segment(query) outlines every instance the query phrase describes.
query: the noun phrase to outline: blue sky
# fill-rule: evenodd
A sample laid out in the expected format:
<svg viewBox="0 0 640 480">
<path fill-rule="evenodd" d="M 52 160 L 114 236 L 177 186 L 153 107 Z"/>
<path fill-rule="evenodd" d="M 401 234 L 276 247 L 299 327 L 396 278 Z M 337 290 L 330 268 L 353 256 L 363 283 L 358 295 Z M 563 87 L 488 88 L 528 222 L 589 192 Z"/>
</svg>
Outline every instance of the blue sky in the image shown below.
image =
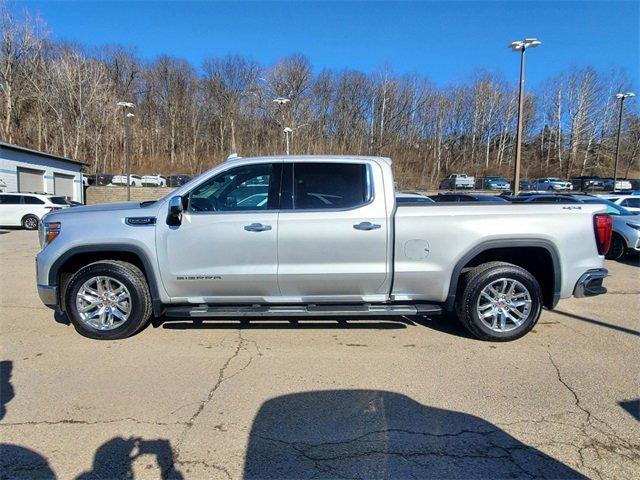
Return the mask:
<svg viewBox="0 0 640 480">
<path fill-rule="evenodd" d="M 119 44 L 131 47 L 145 60 L 151 60 L 158 55 L 167 54 L 189 60 L 197 68 L 206 57 L 237 53 L 268 65 L 288 54 L 301 53 L 309 57 L 316 71 L 326 68 L 339 70 L 351 68 L 369 72 L 387 63 L 398 73 L 420 73 L 440 85 L 464 81 L 478 70 L 496 71 L 511 83 L 517 81 L 518 56 L 505 47 L 510 41 L 528 36 L 538 37 L 544 43 L 527 57 L 527 82 L 533 85 L 568 68 L 591 65 L 604 72 L 614 68 L 624 69 L 635 88 L 640 84 L 640 2 L 530 2 L 503 2 L 345 3 L 305 3 L 130 2 L 21 2 L 14 5 L 40 14 L 50 27 L 54 37 L 93 46 Z"/>
</svg>

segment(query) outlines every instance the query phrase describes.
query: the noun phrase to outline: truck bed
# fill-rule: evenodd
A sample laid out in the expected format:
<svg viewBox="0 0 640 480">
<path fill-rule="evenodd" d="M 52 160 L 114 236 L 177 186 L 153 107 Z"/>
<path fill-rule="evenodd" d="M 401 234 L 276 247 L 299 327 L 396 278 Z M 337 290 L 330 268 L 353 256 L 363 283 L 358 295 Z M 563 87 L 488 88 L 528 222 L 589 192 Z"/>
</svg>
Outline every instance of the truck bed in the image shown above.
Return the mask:
<svg viewBox="0 0 640 480">
<path fill-rule="evenodd" d="M 485 202 L 475 202 L 467 204 L 442 204 L 407 203 L 397 206 L 394 221 L 394 276 L 392 293 L 397 300 L 407 299 L 446 302 L 451 293 L 449 287 L 457 265 L 488 249 L 511 248 L 526 244 L 539 247 L 542 254 L 546 250 L 557 262 L 562 275 L 560 279 L 560 298 L 571 297 L 576 281 L 585 270 L 601 267 L 601 257 L 597 256 L 596 240 L 593 231 L 593 214 L 605 211 L 603 207 L 598 205 L 520 204 Z"/>
</svg>

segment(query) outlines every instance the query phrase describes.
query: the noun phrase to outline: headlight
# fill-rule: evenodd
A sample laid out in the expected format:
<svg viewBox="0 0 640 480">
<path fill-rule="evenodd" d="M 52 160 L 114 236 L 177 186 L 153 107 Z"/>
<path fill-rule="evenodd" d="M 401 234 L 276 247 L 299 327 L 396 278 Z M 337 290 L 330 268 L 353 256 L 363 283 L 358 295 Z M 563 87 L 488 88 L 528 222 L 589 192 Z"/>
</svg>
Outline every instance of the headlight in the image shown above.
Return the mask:
<svg viewBox="0 0 640 480">
<path fill-rule="evenodd" d="M 49 244 L 59 235 L 61 230 L 61 226 L 60 222 L 41 222 L 41 239 L 40 243 L 42 248 L 46 247 Z"/>
<path fill-rule="evenodd" d="M 628 226 L 636 230 L 639 230 L 640 232 L 640 225 L 627 223 L 627 227 Z"/>
</svg>

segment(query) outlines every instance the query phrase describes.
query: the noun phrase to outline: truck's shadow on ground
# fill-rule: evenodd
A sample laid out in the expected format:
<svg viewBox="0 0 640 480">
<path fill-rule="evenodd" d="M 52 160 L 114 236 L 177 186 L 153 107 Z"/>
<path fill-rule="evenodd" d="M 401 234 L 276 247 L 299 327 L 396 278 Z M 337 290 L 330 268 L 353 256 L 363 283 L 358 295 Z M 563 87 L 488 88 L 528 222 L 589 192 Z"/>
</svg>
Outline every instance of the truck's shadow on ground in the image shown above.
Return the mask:
<svg viewBox="0 0 640 480">
<path fill-rule="evenodd" d="M 277 397 L 264 403 L 255 418 L 251 429 L 244 468 L 244 479 L 307 478 L 435 478 L 458 479 L 518 478 L 586 478 L 578 472 L 538 450 L 522 443 L 487 421 L 472 415 L 423 405 L 402 394 L 373 390 L 336 390 L 299 393 Z"/>
<path fill-rule="evenodd" d="M 423 405 L 404 395 L 381 390 L 329 390 L 298 393 L 276 397 L 264 402 L 253 420 L 247 444 L 242 479 L 366 478 L 371 479 L 480 479 L 535 478 L 574 479 L 586 477 L 559 461 L 511 436 L 495 425 L 473 415 Z M 169 440 L 118 436 L 110 439 L 96 450 L 91 467 L 79 475 L 75 480 L 136 478 L 134 471 L 144 472 L 143 478 L 183 479 L 183 465 L 179 461 Z M 56 478 L 56 474 L 46 457 L 31 449 L 20 445 L 0 443 L 0 477 L 9 479 Z M 214 457 L 202 450 L 202 464 L 234 461 Z M 134 462 L 145 456 L 141 463 L 134 470 Z"/>
</svg>

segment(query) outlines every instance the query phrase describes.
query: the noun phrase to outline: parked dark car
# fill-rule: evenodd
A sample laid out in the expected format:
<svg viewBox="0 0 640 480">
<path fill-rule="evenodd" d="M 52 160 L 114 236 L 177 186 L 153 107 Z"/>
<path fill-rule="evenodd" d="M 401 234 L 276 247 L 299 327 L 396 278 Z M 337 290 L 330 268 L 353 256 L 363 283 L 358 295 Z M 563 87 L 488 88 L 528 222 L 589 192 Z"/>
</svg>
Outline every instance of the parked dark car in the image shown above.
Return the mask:
<svg viewBox="0 0 640 480">
<path fill-rule="evenodd" d="M 506 202 L 505 198 L 500 196 L 477 194 L 468 194 L 448 193 L 443 194 L 431 195 L 430 198 L 437 203 L 454 203 L 477 202 Z"/>
<path fill-rule="evenodd" d="M 167 187 L 179 187 L 185 184 L 192 179 L 192 176 L 184 174 L 177 174 L 173 175 L 169 175 L 166 179 L 166 183 Z"/>
<path fill-rule="evenodd" d="M 413 192 L 397 192 L 396 197 L 396 204 L 431 204 L 435 203 L 432 199 L 425 195 Z"/>
<path fill-rule="evenodd" d="M 477 189 L 490 190 L 499 190 L 503 191 L 508 190 L 511 188 L 510 182 L 503 178 L 499 176 L 485 176 L 487 177 L 482 177 L 476 180 L 475 186 Z"/>
<path fill-rule="evenodd" d="M 582 203 L 571 195 L 538 194 L 529 194 L 527 195 L 519 195 L 514 197 L 510 197 L 509 200 L 515 203 Z"/>
<path fill-rule="evenodd" d="M 519 186 L 520 190 L 529 190 L 531 187 L 530 183 L 528 180 L 524 179 L 520 179 L 519 182 Z"/>
<path fill-rule="evenodd" d="M 570 179 L 574 191 L 587 191 L 604 190 L 605 186 L 604 180 L 602 178 L 595 176 L 577 176 Z"/>
<path fill-rule="evenodd" d="M 103 173 L 95 173 L 91 174 L 86 174 L 87 178 L 87 181 L 90 186 L 105 186 L 110 184 L 113 178 L 113 174 Z"/>
</svg>

